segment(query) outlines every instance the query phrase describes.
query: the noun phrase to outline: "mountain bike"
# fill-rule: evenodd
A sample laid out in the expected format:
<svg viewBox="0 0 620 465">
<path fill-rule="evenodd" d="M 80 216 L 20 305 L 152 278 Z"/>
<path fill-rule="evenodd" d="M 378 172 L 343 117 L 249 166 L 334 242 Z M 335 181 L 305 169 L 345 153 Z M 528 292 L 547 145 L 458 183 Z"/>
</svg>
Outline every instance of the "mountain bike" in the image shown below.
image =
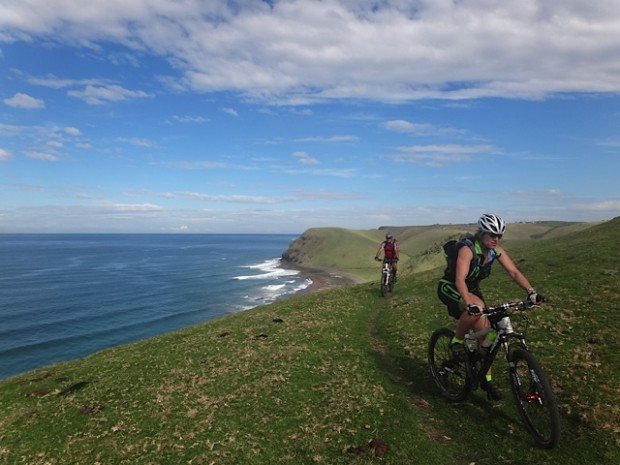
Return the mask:
<svg viewBox="0 0 620 465">
<path fill-rule="evenodd" d="M 388 291 L 393 293 L 394 279 L 392 264 L 392 260 L 384 260 L 381 273 L 381 294 L 384 298 Z"/>
<path fill-rule="evenodd" d="M 459 402 L 465 400 L 471 392 L 477 389 L 495 360 L 500 350 L 504 349 L 506 359 L 508 366 L 509 380 L 515 403 L 521 419 L 527 431 L 541 447 L 551 449 L 557 445 L 560 437 L 560 418 L 554 394 L 544 371 L 539 363 L 527 348 L 525 334 L 528 324 L 526 311 L 539 307 L 528 300 L 506 303 L 493 307 L 487 307 L 481 311 L 489 319 L 490 327 L 465 335 L 466 357 L 461 361 L 453 355 L 450 346 L 454 332 L 447 328 L 437 329 L 431 336 L 428 347 L 428 365 L 432 377 L 443 395 L 452 401 Z M 515 333 L 509 316 L 517 312 L 524 318 L 525 328 L 523 333 Z M 495 330 L 497 337 L 487 349 L 477 348 L 477 340 L 491 331 Z"/>
</svg>

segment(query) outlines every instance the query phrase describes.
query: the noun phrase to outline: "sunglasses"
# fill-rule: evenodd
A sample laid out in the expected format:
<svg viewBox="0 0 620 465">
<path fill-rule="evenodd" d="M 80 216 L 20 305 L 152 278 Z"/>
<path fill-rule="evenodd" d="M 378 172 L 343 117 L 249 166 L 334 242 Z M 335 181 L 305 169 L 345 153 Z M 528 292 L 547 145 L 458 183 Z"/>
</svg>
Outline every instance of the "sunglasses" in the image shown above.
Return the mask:
<svg viewBox="0 0 620 465">
<path fill-rule="evenodd" d="M 504 234 L 500 234 L 488 233 L 489 236 L 494 239 L 502 239 L 503 235 Z"/>
</svg>

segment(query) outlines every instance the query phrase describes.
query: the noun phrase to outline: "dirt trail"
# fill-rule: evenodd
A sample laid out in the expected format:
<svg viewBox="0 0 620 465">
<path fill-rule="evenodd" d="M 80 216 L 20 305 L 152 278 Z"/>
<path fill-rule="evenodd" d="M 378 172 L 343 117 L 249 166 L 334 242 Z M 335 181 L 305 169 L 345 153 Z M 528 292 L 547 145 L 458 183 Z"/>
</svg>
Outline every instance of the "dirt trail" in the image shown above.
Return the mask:
<svg viewBox="0 0 620 465">
<path fill-rule="evenodd" d="M 370 312 L 367 320 L 368 336 L 369 344 L 375 355 L 379 366 L 389 377 L 392 382 L 399 387 L 410 404 L 416 408 L 420 416 L 423 420 L 421 428 L 426 435 L 433 440 L 446 441 L 450 441 L 451 438 L 440 432 L 436 427 L 441 427 L 433 414 L 433 405 L 419 393 L 415 392 L 416 384 L 412 379 L 412 375 L 400 361 L 390 353 L 389 348 L 381 338 L 377 329 L 377 322 L 380 317 L 382 311 L 389 311 L 389 303 L 382 299 L 377 306 Z"/>
</svg>

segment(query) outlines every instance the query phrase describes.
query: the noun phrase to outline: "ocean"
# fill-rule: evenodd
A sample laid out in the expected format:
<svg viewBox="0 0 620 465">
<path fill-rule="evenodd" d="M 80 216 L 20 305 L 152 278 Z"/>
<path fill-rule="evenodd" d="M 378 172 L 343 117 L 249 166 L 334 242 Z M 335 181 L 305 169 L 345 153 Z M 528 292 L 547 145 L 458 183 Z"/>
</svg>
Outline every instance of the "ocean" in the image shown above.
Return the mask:
<svg viewBox="0 0 620 465">
<path fill-rule="evenodd" d="M 150 337 L 225 315 L 269 303 L 307 288 L 312 282 L 295 271 L 282 267 L 279 257 L 296 235 L 207 234 L 203 235 L 107 234 L 1 234 L 0 239 L 0 379 L 60 361 L 79 358 L 109 347 Z"/>
</svg>

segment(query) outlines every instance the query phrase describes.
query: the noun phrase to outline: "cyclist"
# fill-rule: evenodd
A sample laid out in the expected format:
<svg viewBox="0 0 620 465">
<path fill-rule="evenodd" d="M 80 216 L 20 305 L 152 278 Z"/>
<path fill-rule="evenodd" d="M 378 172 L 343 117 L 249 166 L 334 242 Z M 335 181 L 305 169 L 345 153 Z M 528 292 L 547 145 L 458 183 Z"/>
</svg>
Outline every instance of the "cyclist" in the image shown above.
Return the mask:
<svg viewBox="0 0 620 465">
<path fill-rule="evenodd" d="M 456 259 L 451 267 L 449 261 L 443 277 L 439 282 L 437 291 L 439 299 L 446 305 L 449 314 L 457 320 L 455 335 L 451 342 L 451 348 L 455 357 L 461 360 L 465 358 L 464 336 L 469 330 L 478 331 L 489 326 L 489 321 L 478 312 L 485 307 L 484 297 L 479 287 L 480 281 L 488 277 L 493 263 L 498 261 L 515 283 L 526 291 L 530 300 L 536 304 L 538 294 L 527 279 L 518 269 L 507 253 L 498 245 L 505 231 L 505 222 L 501 217 L 491 214 L 483 214 L 478 221 L 478 229 L 475 235 L 465 235 L 456 244 Z M 492 380 L 492 375 L 489 370 L 481 384 L 491 399 L 498 400 L 502 397 L 500 389 Z M 468 310 L 474 311 L 471 315 Z"/>
<path fill-rule="evenodd" d="M 394 282 L 396 282 L 397 267 L 397 263 L 399 259 L 399 242 L 395 239 L 391 233 L 387 233 L 385 236 L 385 240 L 380 243 L 375 256 L 375 260 L 381 260 L 380 256 L 383 251 L 383 263 L 390 262 L 392 266 L 393 278 Z"/>
</svg>

